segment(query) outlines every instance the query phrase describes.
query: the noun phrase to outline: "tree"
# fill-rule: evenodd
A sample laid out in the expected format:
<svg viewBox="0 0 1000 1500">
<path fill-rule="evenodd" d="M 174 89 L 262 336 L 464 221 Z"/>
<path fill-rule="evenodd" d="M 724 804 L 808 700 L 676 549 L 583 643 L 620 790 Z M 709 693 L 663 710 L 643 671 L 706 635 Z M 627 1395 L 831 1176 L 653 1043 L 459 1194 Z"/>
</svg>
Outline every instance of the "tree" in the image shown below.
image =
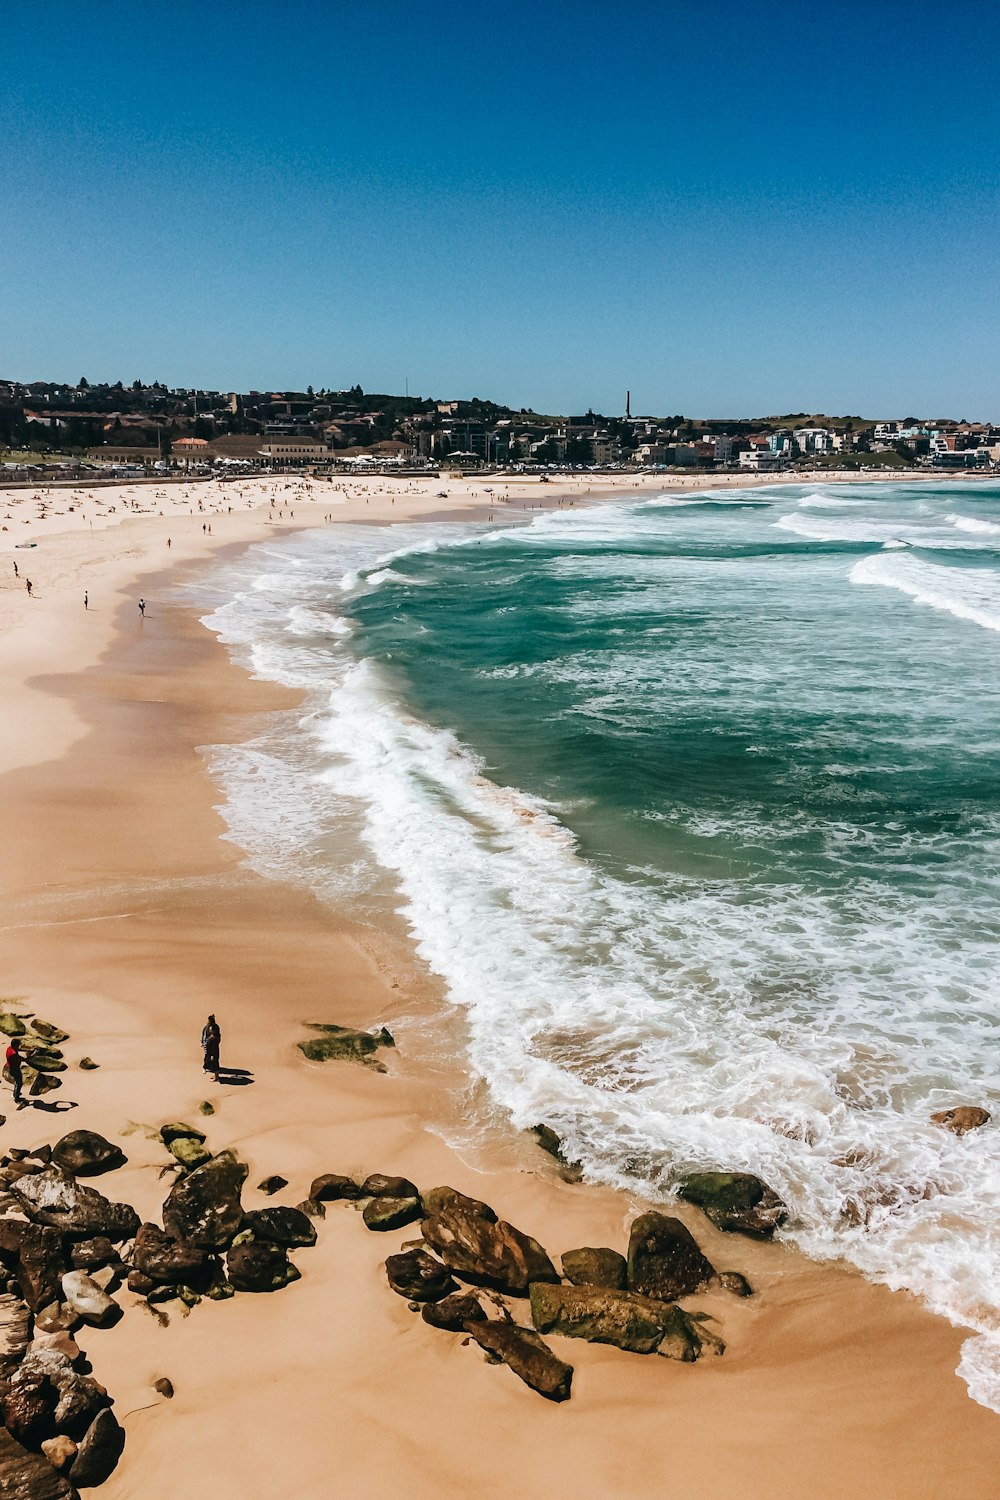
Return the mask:
<svg viewBox="0 0 1000 1500">
<path fill-rule="evenodd" d="M 78 389 L 85 390 L 89 389 L 89 382 L 85 376 L 81 376 L 78 383 Z"/>
</svg>

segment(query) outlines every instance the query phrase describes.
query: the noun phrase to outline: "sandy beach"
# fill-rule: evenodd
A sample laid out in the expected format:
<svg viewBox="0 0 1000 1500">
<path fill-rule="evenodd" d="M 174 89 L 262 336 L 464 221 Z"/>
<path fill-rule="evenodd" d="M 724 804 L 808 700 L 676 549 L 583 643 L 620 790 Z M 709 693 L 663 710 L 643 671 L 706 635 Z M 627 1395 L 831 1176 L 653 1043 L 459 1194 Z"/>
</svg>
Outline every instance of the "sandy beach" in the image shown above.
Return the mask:
<svg viewBox="0 0 1000 1500">
<path fill-rule="evenodd" d="M 2 1146 L 35 1147 L 74 1127 L 98 1130 L 124 1147 L 128 1165 L 95 1185 L 157 1220 L 166 1190 L 164 1148 L 141 1129 L 184 1118 L 203 1125 L 212 1151 L 232 1147 L 250 1167 L 245 1206 L 300 1202 L 320 1172 L 405 1174 L 423 1188 L 446 1183 L 485 1201 L 557 1255 L 579 1245 L 625 1246 L 629 1222 L 649 1204 L 568 1180 L 532 1140 L 498 1129 L 495 1141 L 456 1152 L 439 1128 L 459 1116 L 469 1088 L 438 984 L 413 954 L 403 930 L 362 929 L 302 889 L 258 878 L 228 841 L 201 747 L 248 739 L 265 714 L 297 700 L 235 667 L 177 588 L 223 552 L 308 525 L 474 517 L 694 486 L 694 480 L 583 478 L 579 485 L 494 479 L 304 481 L 282 478 L 78 490 L 0 491 L 0 802 L 5 945 L 0 989 L 72 1033 L 58 1114 L 3 1105 Z M 456 1335 L 427 1328 L 386 1285 L 384 1258 L 418 1237 L 416 1227 L 372 1235 L 352 1203 L 330 1204 L 315 1248 L 294 1252 L 303 1279 L 274 1295 L 204 1303 L 162 1326 L 126 1291 L 120 1324 L 80 1339 L 128 1434 L 124 1457 L 102 1492 L 111 1500 L 173 1500 L 209 1489 L 215 1497 L 460 1497 L 502 1487 L 536 1500 L 591 1496 L 840 1500 L 860 1489 L 883 1500 L 987 1499 L 997 1493 L 1000 1420 L 973 1402 L 955 1372 L 964 1335 L 916 1303 L 837 1266 L 817 1266 L 788 1248 L 721 1234 L 697 1211 L 676 1207 L 713 1264 L 745 1272 L 757 1294 L 743 1301 L 713 1290 L 688 1302 L 717 1318 L 727 1354 L 689 1366 L 552 1336 L 552 1348 L 576 1368 L 571 1402 L 551 1406 Z M 397 1040 L 384 1075 L 346 1063 L 308 1064 L 296 1047 L 306 1021 L 389 1027 Z M 203 1074 L 197 1036 L 209 1010 L 223 1024 L 224 1060 L 253 1074 L 247 1087 L 216 1085 Z M 290 1184 L 272 1201 L 253 1186 L 275 1172 Z M 754 482 L 737 474 L 704 478 L 705 487 Z M 175 1385 L 172 1402 L 151 1390 L 162 1375 Z M 75 1064 L 89 1053 L 100 1069 L 82 1073 Z"/>
</svg>

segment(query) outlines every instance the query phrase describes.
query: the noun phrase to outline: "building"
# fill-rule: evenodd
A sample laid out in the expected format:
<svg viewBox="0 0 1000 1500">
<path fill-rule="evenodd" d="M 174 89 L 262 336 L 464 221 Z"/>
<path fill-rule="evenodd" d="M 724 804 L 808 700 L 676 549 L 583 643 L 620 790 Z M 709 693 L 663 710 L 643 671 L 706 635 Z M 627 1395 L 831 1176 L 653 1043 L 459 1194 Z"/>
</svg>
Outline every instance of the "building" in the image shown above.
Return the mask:
<svg viewBox="0 0 1000 1500">
<path fill-rule="evenodd" d="M 274 467 L 303 466 L 325 461 L 331 458 L 331 451 L 324 443 L 293 439 L 286 441 L 276 439 L 265 443 L 258 450 L 259 456 Z"/>
<path fill-rule="evenodd" d="M 782 469 L 787 466 L 787 459 L 784 453 L 773 452 L 768 448 L 760 448 L 756 447 L 740 453 L 739 458 L 739 468 L 756 471 L 774 471 Z"/>
</svg>

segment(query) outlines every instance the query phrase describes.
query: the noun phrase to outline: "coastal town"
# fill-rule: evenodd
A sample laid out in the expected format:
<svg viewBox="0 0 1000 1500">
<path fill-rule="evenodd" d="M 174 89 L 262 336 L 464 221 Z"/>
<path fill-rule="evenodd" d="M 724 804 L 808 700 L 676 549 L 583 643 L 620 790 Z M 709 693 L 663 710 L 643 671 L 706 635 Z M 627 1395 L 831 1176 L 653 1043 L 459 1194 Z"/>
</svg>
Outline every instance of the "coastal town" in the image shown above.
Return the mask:
<svg viewBox="0 0 1000 1500">
<path fill-rule="evenodd" d="M 0 380 L 0 476 L 8 482 L 64 477 L 121 478 L 163 477 L 171 471 L 197 475 L 302 472 L 424 473 L 433 471 L 545 473 L 550 470 L 788 472 L 800 468 L 856 471 L 910 469 L 991 471 L 1000 467 L 1000 426 L 974 421 L 907 416 L 888 420 L 798 412 L 764 418 L 700 419 L 682 416 L 633 416 L 631 394 L 626 392 L 623 416 L 593 412 L 557 417 L 476 398 L 447 400 L 365 393 L 359 385 L 343 390 L 225 392 L 134 382 L 93 383 L 82 377 L 77 383 Z"/>
</svg>

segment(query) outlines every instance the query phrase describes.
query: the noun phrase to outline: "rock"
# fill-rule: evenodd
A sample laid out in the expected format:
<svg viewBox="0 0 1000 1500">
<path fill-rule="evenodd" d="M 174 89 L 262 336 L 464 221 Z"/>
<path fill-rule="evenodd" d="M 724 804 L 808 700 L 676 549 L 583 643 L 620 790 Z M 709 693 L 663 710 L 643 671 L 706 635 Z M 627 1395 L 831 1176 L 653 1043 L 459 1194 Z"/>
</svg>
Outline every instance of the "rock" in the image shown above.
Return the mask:
<svg viewBox="0 0 1000 1500">
<path fill-rule="evenodd" d="M 153 1389 L 166 1399 L 172 1399 L 174 1395 L 174 1388 L 172 1383 L 168 1377 L 160 1377 L 153 1382 Z"/>
<path fill-rule="evenodd" d="M 788 1211 L 778 1195 L 759 1178 L 749 1173 L 704 1172 L 689 1174 L 680 1180 L 677 1190 L 680 1198 L 701 1208 L 717 1227 L 728 1232 L 740 1232 L 755 1238 L 768 1239 L 787 1220 Z"/>
<path fill-rule="evenodd" d="M 211 1154 L 201 1142 L 192 1137 L 178 1137 L 169 1143 L 168 1149 L 173 1157 L 184 1167 L 188 1170 L 192 1170 L 204 1164 L 212 1159 Z"/>
<path fill-rule="evenodd" d="M 214 1115 L 215 1111 L 214 1106 L 207 1100 L 201 1102 L 198 1107 L 201 1114 L 205 1116 L 209 1116 Z"/>
<path fill-rule="evenodd" d="M 19 1376 L 38 1376 L 46 1380 L 57 1396 L 53 1417 L 56 1428 L 71 1433 L 81 1434 L 100 1410 L 110 1404 L 106 1389 L 90 1376 L 77 1372 L 66 1355 L 54 1349 L 31 1347 L 18 1372 Z"/>
<path fill-rule="evenodd" d="M 36 1312 L 61 1296 L 61 1280 L 66 1267 L 61 1234 L 51 1227 L 10 1218 L 0 1219 L 0 1257 L 14 1266 L 14 1272 L 21 1295 L 31 1310 Z"/>
<path fill-rule="evenodd" d="M 454 1207 L 467 1214 L 474 1214 L 492 1223 L 497 1223 L 497 1214 L 488 1204 L 464 1194 L 448 1186 L 434 1187 L 421 1195 L 427 1216 L 439 1214 L 450 1208 Z"/>
<path fill-rule="evenodd" d="M 20 1297 L 8 1293 L 0 1294 L 0 1375 L 20 1362 L 28 1346 L 30 1328 L 29 1311 Z"/>
<path fill-rule="evenodd" d="M 363 1210 L 363 1221 L 369 1229 L 375 1231 L 388 1231 L 402 1227 L 420 1218 L 423 1211 L 420 1198 L 379 1198 L 371 1198 Z"/>
<path fill-rule="evenodd" d="M 540 1148 L 554 1158 L 563 1168 L 562 1177 L 569 1182 L 579 1182 L 582 1177 L 582 1165 L 578 1162 L 569 1160 L 565 1155 L 561 1138 L 552 1128 L 543 1123 L 532 1127 L 531 1132 Z"/>
<path fill-rule="evenodd" d="M 48 1461 L 56 1471 L 63 1472 L 68 1469 L 78 1451 L 78 1445 L 70 1438 L 64 1434 L 42 1441 L 41 1450 Z"/>
<path fill-rule="evenodd" d="M 110 1240 L 103 1235 L 74 1243 L 70 1251 L 70 1264 L 73 1269 L 92 1271 L 111 1265 L 118 1266 L 120 1262 L 119 1254 Z"/>
<path fill-rule="evenodd" d="M 44 1370 L 25 1368 L 21 1365 L 0 1382 L 0 1421 L 18 1442 L 37 1449 L 41 1441 L 55 1434 L 55 1408 L 58 1397 Z"/>
<path fill-rule="evenodd" d="M 687 1353 L 679 1356 L 689 1361 L 697 1357 L 697 1341 L 688 1334 L 685 1315 L 674 1305 L 631 1292 L 591 1286 L 556 1286 L 536 1283 L 530 1290 L 532 1321 L 541 1333 L 552 1332 L 643 1354 L 654 1353 L 666 1338 L 683 1339 Z"/>
<path fill-rule="evenodd" d="M 484 1321 L 487 1316 L 475 1294 L 458 1292 L 435 1302 L 426 1302 L 421 1308 L 421 1318 L 431 1326 L 449 1331 L 459 1332 L 465 1330 L 466 1324 L 472 1321 Z"/>
<path fill-rule="evenodd" d="M 314 1225 L 306 1215 L 295 1207 L 274 1206 L 248 1213 L 245 1218 L 245 1225 L 251 1229 L 255 1238 L 288 1247 L 311 1246 L 316 1243 L 317 1233 Z"/>
<path fill-rule="evenodd" d="M 627 1261 L 629 1290 L 663 1301 L 673 1301 L 702 1289 L 715 1277 L 715 1270 L 701 1252 L 691 1234 L 680 1220 L 655 1212 L 639 1215 L 631 1227 Z"/>
<path fill-rule="evenodd" d="M 163 1215 L 165 1229 L 176 1239 L 185 1241 L 206 1249 L 221 1249 L 230 1244 L 244 1219 L 240 1193 L 249 1169 L 230 1152 L 223 1152 L 188 1174 L 174 1185 L 164 1205 Z"/>
<path fill-rule="evenodd" d="M 79 1065 L 80 1069 L 87 1071 L 93 1071 L 98 1069 L 100 1065 L 95 1062 L 91 1057 L 87 1056 L 80 1060 Z"/>
<path fill-rule="evenodd" d="M 362 1196 L 360 1186 L 349 1177 L 333 1174 L 324 1174 L 313 1180 L 309 1192 L 309 1198 L 321 1202 L 341 1200 L 356 1200 Z"/>
<path fill-rule="evenodd" d="M 80 1320 L 73 1310 L 59 1300 L 53 1300 L 34 1315 L 34 1333 L 53 1334 L 66 1332 L 76 1327 Z"/>
<path fill-rule="evenodd" d="M 51 1333 L 41 1333 L 35 1328 L 30 1347 L 30 1352 L 49 1350 L 64 1355 L 71 1365 L 76 1363 L 81 1357 L 81 1351 L 73 1338 L 66 1331 Z"/>
<path fill-rule="evenodd" d="M 483 1216 L 477 1203 L 458 1194 L 446 1201 L 438 1192 L 433 1201 L 444 1205 L 423 1220 L 422 1233 L 425 1240 L 459 1279 L 516 1295 L 525 1295 L 531 1282 L 558 1282 L 560 1278 L 542 1246 L 535 1240 L 504 1221 Z"/>
<path fill-rule="evenodd" d="M 127 1160 L 121 1149 L 97 1133 L 87 1130 L 74 1130 L 63 1137 L 52 1147 L 52 1158 L 60 1169 L 76 1176 L 94 1176 L 119 1167 Z"/>
<path fill-rule="evenodd" d="M 323 1203 L 313 1198 L 308 1198 L 296 1206 L 300 1212 L 311 1218 L 325 1218 L 326 1214 L 326 1209 Z"/>
<path fill-rule="evenodd" d="M 38 1018 L 33 1018 L 30 1023 L 31 1030 L 45 1041 L 58 1046 L 69 1039 L 69 1034 L 52 1024 Z"/>
<path fill-rule="evenodd" d="M 307 1059 L 320 1062 L 331 1060 L 352 1060 L 380 1068 L 374 1056 L 380 1047 L 394 1045 L 391 1035 L 383 1028 L 378 1034 L 327 1024 L 308 1023 L 309 1029 L 322 1033 L 319 1037 L 297 1044 Z"/>
<path fill-rule="evenodd" d="M 104 1266 L 88 1273 L 93 1281 L 104 1291 L 108 1291 L 114 1282 L 119 1280 L 120 1271 L 118 1267 L 112 1266 Z"/>
<path fill-rule="evenodd" d="M 624 1256 L 610 1248 L 598 1248 L 584 1247 L 563 1253 L 561 1261 L 564 1276 L 575 1286 L 590 1286 L 624 1290 L 627 1284 L 627 1264 Z"/>
<path fill-rule="evenodd" d="M 288 1181 L 283 1176 L 277 1175 L 273 1175 L 266 1178 L 257 1185 L 257 1190 L 269 1196 L 273 1195 L 288 1185 Z"/>
<path fill-rule="evenodd" d="M 299 1278 L 299 1273 L 289 1260 L 284 1248 L 265 1241 L 248 1239 L 230 1248 L 227 1257 L 227 1272 L 230 1283 L 237 1291 L 258 1292 L 270 1292 L 281 1288 Z"/>
<path fill-rule="evenodd" d="M 94 1420 L 80 1443 L 79 1450 L 69 1470 L 69 1477 L 73 1485 L 79 1488 L 95 1487 L 105 1482 L 117 1465 L 125 1444 L 125 1433 L 110 1410 L 103 1410 Z"/>
<path fill-rule="evenodd" d="M 195 1127 L 183 1122 L 170 1122 L 160 1128 L 159 1135 L 164 1144 L 169 1147 L 176 1139 L 193 1139 L 203 1144 L 206 1139 L 205 1133 Z"/>
<path fill-rule="evenodd" d="M 745 1276 L 735 1271 L 725 1271 L 717 1273 L 720 1287 L 724 1290 L 739 1297 L 748 1297 L 753 1295 L 753 1290 Z"/>
<path fill-rule="evenodd" d="M 196 1283 L 204 1273 L 207 1263 L 207 1252 L 196 1245 L 181 1243 L 152 1223 L 143 1223 L 137 1232 L 132 1256 L 134 1270 L 154 1283 L 175 1285 Z"/>
<path fill-rule="evenodd" d="M 982 1107 L 963 1105 L 936 1112 L 931 1115 L 931 1121 L 961 1136 L 972 1130 L 980 1128 L 991 1120 L 991 1114 Z"/>
<path fill-rule="evenodd" d="M 0 1428 L 0 1492 L 6 1500 L 73 1500 L 76 1491 L 56 1470 L 45 1457 L 28 1451 L 8 1432 Z"/>
<path fill-rule="evenodd" d="M 423 1250 L 416 1249 L 388 1257 L 386 1261 L 386 1271 L 390 1287 L 398 1294 L 417 1303 L 434 1302 L 457 1290 L 457 1285 L 443 1264 Z"/>
<path fill-rule="evenodd" d="M 60 1051 L 56 1048 L 38 1047 L 27 1047 L 23 1054 L 25 1063 L 37 1072 L 46 1074 L 66 1071 L 66 1064 Z"/>
<path fill-rule="evenodd" d="M 149 1296 L 157 1287 L 157 1283 L 150 1277 L 143 1273 L 133 1269 L 128 1275 L 127 1284 L 128 1290 L 140 1296 Z"/>
<path fill-rule="evenodd" d="M 99 1327 L 107 1326 L 121 1315 L 121 1308 L 92 1278 L 82 1271 L 69 1271 L 62 1277 L 62 1291 L 66 1301 L 72 1309 L 85 1322 L 92 1326 Z"/>
<path fill-rule="evenodd" d="M 24 1036 L 26 1027 L 23 1019 L 11 1012 L 0 1012 L 0 1031 L 11 1038 Z"/>
<path fill-rule="evenodd" d="M 50 1167 L 32 1176 L 22 1179 L 15 1185 L 14 1192 L 29 1215 L 38 1222 L 57 1228 L 60 1232 L 73 1238 L 105 1237 L 116 1243 L 134 1236 L 139 1224 L 138 1216 L 129 1205 L 111 1202 L 95 1189 L 77 1184 L 74 1179 L 55 1167 Z"/>
<path fill-rule="evenodd" d="M 521 1328 L 511 1323 L 472 1320 L 465 1329 L 477 1344 L 504 1363 L 525 1383 L 551 1401 L 567 1400 L 571 1393 L 572 1367 L 559 1360 L 534 1330 Z"/>
<path fill-rule="evenodd" d="M 54 1076 L 49 1072 L 34 1070 L 30 1067 L 26 1066 L 23 1072 L 24 1083 L 28 1085 L 28 1091 L 31 1096 L 37 1097 L 62 1088 L 61 1080 Z"/>
<path fill-rule="evenodd" d="M 360 1196 L 382 1198 L 420 1198 L 419 1190 L 410 1180 L 403 1177 L 388 1176 L 381 1174 L 372 1174 L 366 1178 L 360 1189 Z"/>
</svg>

